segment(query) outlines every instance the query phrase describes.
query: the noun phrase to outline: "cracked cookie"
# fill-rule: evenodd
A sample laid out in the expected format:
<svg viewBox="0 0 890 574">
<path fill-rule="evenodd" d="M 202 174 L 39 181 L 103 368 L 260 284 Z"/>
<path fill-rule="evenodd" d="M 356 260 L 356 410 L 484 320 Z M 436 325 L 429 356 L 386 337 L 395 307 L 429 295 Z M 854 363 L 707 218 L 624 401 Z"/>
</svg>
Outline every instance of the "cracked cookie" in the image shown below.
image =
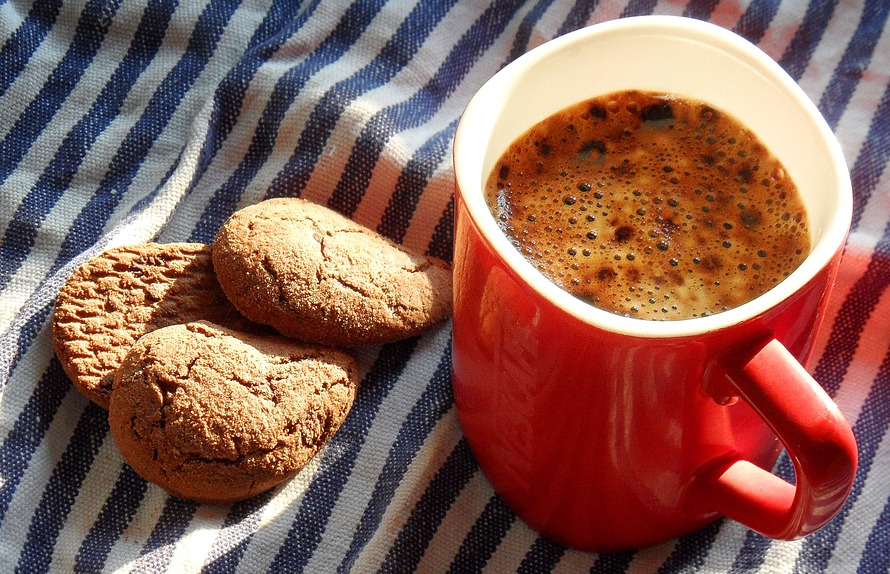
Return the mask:
<svg viewBox="0 0 890 574">
<path fill-rule="evenodd" d="M 205 503 L 229 503 L 264 492 L 296 474 L 339 428 L 354 401 L 358 376 L 354 360 L 345 352 L 271 336 L 243 334 L 202 321 L 166 327 L 145 335 L 131 348 L 116 376 L 109 411 L 111 433 L 126 461 L 143 477 L 179 497 Z"/>
<path fill-rule="evenodd" d="M 240 314 L 224 295 L 213 271 L 210 246 L 194 243 L 145 243 L 109 249 L 80 266 L 68 279 L 58 295 L 52 317 L 52 332 L 56 353 L 66 373 L 76 387 L 93 402 L 107 409 L 112 386 L 113 375 L 130 347 L 144 334 L 165 326 L 204 319 L 240 330 L 256 331 L 259 326 L 251 323 Z"/>
<path fill-rule="evenodd" d="M 232 303 L 248 318 L 273 327 L 285 336 L 336 346 L 371 346 L 416 335 L 450 316 L 452 305 L 452 276 L 449 264 L 435 258 L 411 253 L 401 246 L 325 207 L 297 198 L 281 198 L 267 200 L 235 212 L 219 230 L 213 248 L 213 262 L 220 284 Z"/>
</svg>

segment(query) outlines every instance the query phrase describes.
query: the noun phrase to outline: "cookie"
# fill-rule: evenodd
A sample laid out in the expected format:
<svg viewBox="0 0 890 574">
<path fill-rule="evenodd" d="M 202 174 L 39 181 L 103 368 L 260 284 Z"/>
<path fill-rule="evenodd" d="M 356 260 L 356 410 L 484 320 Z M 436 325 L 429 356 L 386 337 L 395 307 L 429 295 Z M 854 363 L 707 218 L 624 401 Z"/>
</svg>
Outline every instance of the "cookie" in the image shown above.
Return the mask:
<svg viewBox="0 0 890 574">
<path fill-rule="evenodd" d="M 329 209 L 298 198 L 281 198 L 267 200 L 236 212 L 223 225 L 216 237 L 213 249 L 214 267 L 223 290 L 236 307 L 251 320 L 271 326 L 285 336 L 336 346 L 368 346 L 394 341 L 418 334 L 450 316 L 452 308 L 452 273 L 448 264 L 436 258 L 415 254 L 374 232 Z"/>
<path fill-rule="evenodd" d="M 204 503 L 229 503 L 264 492 L 296 474 L 341 426 L 354 401 L 358 376 L 354 360 L 344 352 L 273 336 L 243 334 L 202 321 L 162 328 L 142 337 L 130 350 L 116 375 L 109 411 L 110 431 L 124 458 L 138 474 L 176 496 Z"/>
<path fill-rule="evenodd" d="M 52 331 L 56 353 L 66 373 L 76 387 L 93 402 L 107 409 L 114 373 L 130 347 L 144 334 L 168 325 L 204 319 L 240 330 L 256 331 L 257 327 L 242 316 L 227 299 L 221 289 L 213 271 L 210 246 L 194 243 L 145 243 L 110 249 L 81 265 L 68 279 L 58 295 L 52 317 Z"/>
</svg>

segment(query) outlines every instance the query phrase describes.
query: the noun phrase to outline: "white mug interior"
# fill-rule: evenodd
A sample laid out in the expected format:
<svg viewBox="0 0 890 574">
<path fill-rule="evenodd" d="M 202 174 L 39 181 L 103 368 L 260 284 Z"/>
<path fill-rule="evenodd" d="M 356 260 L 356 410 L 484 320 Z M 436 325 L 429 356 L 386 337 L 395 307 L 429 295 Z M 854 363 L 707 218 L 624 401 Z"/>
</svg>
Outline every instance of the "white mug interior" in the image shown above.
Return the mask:
<svg viewBox="0 0 890 574">
<path fill-rule="evenodd" d="M 528 284 L 569 313 L 612 331 L 647 337 L 684 336 L 721 329 L 762 313 L 784 300 L 814 277 L 844 245 L 852 215 L 852 195 L 849 174 L 840 146 L 814 104 L 776 62 L 744 38 L 715 25 L 688 18 L 665 16 L 643 16 L 606 22 L 573 32 L 537 47 L 499 71 L 474 96 L 462 116 L 454 140 L 455 177 L 470 216 L 495 250 Z M 625 317 L 590 306 L 551 283 L 514 248 L 499 229 L 484 200 L 483 188 L 491 170 L 505 149 L 535 123 L 572 104 L 597 96 L 626 89 L 651 90 L 699 99 L 733 115 L 752 130 L 781 161 L 799 189 L 807 211 L 811 233 L 812 251 L 798 269 L 770 291 L 739 307 L 706 317 L 679 320 L 655 321 Z"/>
</svg>

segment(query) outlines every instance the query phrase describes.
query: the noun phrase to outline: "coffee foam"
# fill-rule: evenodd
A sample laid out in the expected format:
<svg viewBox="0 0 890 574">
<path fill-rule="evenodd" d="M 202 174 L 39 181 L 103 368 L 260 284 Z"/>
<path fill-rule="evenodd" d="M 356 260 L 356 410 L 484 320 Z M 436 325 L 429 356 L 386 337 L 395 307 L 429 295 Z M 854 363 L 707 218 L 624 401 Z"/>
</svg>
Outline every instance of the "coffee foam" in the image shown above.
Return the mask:
<svg viewBox="0 0 890 574">
<path fill-rule="evenodd" d="M 623 315 L 652 319 L 678 319 L 702 316 L 733 308 L 764 293 L 789 275 L 809 253 L 809 237 L 805 211 L 795 188 L 777 159 L 743 126 L 730 116 L 702 103 L 652 93 L 629 91 L 598 98 L 569 107 L 534 127 L 508 149 L 492 171 L 486 191 L 487 204 L 513 245 L 555 284 L 591 304 Z"/>
</svg>

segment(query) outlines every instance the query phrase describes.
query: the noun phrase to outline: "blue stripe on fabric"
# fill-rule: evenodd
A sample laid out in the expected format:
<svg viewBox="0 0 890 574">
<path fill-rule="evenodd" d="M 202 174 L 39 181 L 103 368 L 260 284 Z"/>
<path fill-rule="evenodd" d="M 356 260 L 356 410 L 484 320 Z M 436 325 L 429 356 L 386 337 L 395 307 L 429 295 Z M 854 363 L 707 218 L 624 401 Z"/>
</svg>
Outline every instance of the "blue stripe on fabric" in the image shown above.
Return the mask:
<svg viewBox="0 0 890 574">
<path fill-rule="evenodd" d="M 244 55 L 220 83 L 215 94 L 209 128 L 205 140 L 198 171 L 202 173 L 213 160 L 237 122 L 249 87 L 256 73 L 287 41 L 301 30 L 320 4 L 322 0 L 315 0 L 294 15 L 294 5 L 288 0 L 275 0 L 251 38 Z M 230 213 L 212 200 L 210 206 L 217 219 L 216 229 Z M 158 190 L 154 190 L 134 207 L 134 211 L 141 212 L 149 206 Z M 210 243 L 215 232 L 193 233 L 194 240 Z M 192 189 L 198 184 L 196 180 L 191 182 Z"/>
<path fill-rule="evenodd" d="M 132 86 L 156 54 L 174 8 L 166 3 L 154 0 L 147 6 L 130 47 L 121 63 L 104 87 L 87 114 L 81 118 L 63 140 L 61 146 L 24 201 L 7 233 L 7 237 L 12 233 L 16 234 L 11 254 L 15 259 L 15 268 L 19 267 L 32 246 L 40 224 L 67 189 L 91 146 L 103 131 L 116 117 Z M 0 280 L 0 290 L 8 282 L 9 276 L 1 275 Z M 54 272 L 68 260 L 57 260 Z"/>
<path fill-rule="evenodd" d="M 570 10 L 562 23 L 558 29 L 556 36 L 560 36 L 583 27 L 588 23 L 593 12 L 599 3 L 599 0 L 577 0 Z"/>
<path fill-rule="evenodd" d="M 517 568 L 517 574 L 537 574 L 541 572 L 550 572 L 555 568 L 566 551 L 566 548 L 546 538 L 539 536 L 532 545 Z"/>
<path fill-rule="evenodd" d="M 66 261 L 96 243 L 107 221 L 131 185 L 132 181 L 157 139 L 165 128 L 179 105 L 211 58 L 223 32 L 238 5 L 237 0 L 212 0 L 199 17 L 190 37 L 184 54 L 159 85 L 149 101 L 143 114 L 127 135 L 112 158 L 109 167 L 98 188 L 72 224 L 63 244 L 56 265 L 61 261 Z"/>
<path fill-rule="evenodd" d="M 336 572 L 343 574 L 352 570 L 356 560 L 363 549 L 377 531 L 398 487 L 423 444 L 434 428 L 453 405 L 453 397 L 451 384 L 451 347 L 449 343 L 446 348 L 435 372 L 431 378 L 426 389 L 405 419 L 384 464 L 372 494 L 352 537 L 352 541 L 344 559 L 338 567 Z"/>
<path fill-rule="evenodd" d="M 396 133 L 421 125 L 432 117 L 465 76 L 473 64 L 504 29 L 518 7 L 516 0 L 498 0 L 485 10 L 455 44 L 440 67 L 429 82 L 407 100 L 401 101 L 378 112 L 367 122 L 355 143 L 343 173 L 328 203 L 329 207 L 349 217 L 353 215 L 369 184 L 373 171 L 389 139 Z"/>
<path fill-rule="evenodd" d="M 235 572 L 257 528 L 262 510 L 275 494 L 276 490 L 274 489 L 234 504 L 226 518 L 222 527 L 219 531 L 209 556 L 211 557 L 201 570 L 202 574 L 226 574 Z M 231 545 L 228 551 L 222 552 L 217 549 Z M 233 545 L 228 541 L 232 538 L 240 539 Z"/>
<path fill-rule="evenodd" d="M 154 205 L 155 200 L 179 168 L 187 152 L 187 148 L 181 148 L 175 158 L 170 164 L 165 174 L 156 181 L 160 182 L 152 189 L 139 198 L 127 212 L 126 216 L 121 218 L 122 222 L 129 218 L 134 218 L 143 213 Z M 59 255 L 56 259 L 52 270 L 55 271 L 63 266 L 72 258 L 78 255 L 76 249 L 87 249 L 92 246 L 93 237 L 90 230 L 80 230 L 73 228 L 66 237 Z M 191 183 L 186 187 L 191 187 Z"/>
<path fill-rule="evenodd" d="M 31 518 L 26 539 L 15 570 L 16 573 L 39 574 L 49 571 L 53 551 L 60 532 L 73 506 L 79 490 L 107 434 L 107 412 L 93 403 L 88 403 L 73 431 L 63 454 L 53 470 L 48 483 L 44 489 L 41 499 Z"/>
<path fill-rule="evenodd" d="M 627 17 L 652 14 L 659 0 L 630 0 L 627 6 L 621 12 L 620 17 Z"/>
<path fill-rule="evenodd" d="M 0 522 L 3 522 L 13 496 L 29 464 L 34 453 L 40 444 L 65 396 L 71 389 L 71 384 L 57 359 L 53 358 L 40 378 L 26 404 L 0 448 L 0 473 L 3 479 L 0 489 Z"/>
<path fill-rule="evenodd" d="M 771 540 L 758 533 L 749 530 L 746 533 L 744 542 L 741 549 L 737 554 L 731 567 L 728 574 L 746 574 L 757 571 L 763 563 L 767 550 L 771 544 Z"/>
<path fill-rule="evenodd" d="M 272 565 L 272 570 L 278 572 L 302 572 L 320 542 L 325 526 L 349 476 L 381 405 L 400 377 L 416 346 L 417 338 L 412 338 L 383 346 L 373 366 L 362 381 L 352 410 L 332 440 L 338 447 L 339 456 L 332 464 L 323 464 L 304 494 L 303 502 L 284 542 L 277 552 Z"/>
<path fill-rule="evenodd" d="M 529 44 L 536 25 L 547 10 L 552 5 L 554 0 L 539 0 L 535 6 L 524 16 L 517 30 L 512 47 L 507 60 L 504 65 L 514 60 L 529 50 Z"/>
<path fill-rule="evenodd" d="M 866 3 L 859 24 L 840 61 L 833 74 L 832 78 L 820 100 L 819 107 L 829 126 L 834 129 L 837 125 L 869 63 L 886 24 L 890 13 L 890 3 L 885 0 L 871 0 Z"/>
<path fill-rule="evenodd" d="M 403 240 L 415 211 L 418 202 L 428 181 L 451 149 L 451 143 L 457 122 L 454 121 L 425 142 L 408 162 L 400 174 L 389 202 L 382 216 L 377 232 L 399 243 Z"/>
<path fill-rule="evenodd" d="M 267 197 L 278 197 L 290 195 L 301 195 L 318 160 L 322 154 L 326 143 L 348 105 L 363 94 L 387 83 L 410 62 L 429 35 L 455 4 L 456 0 L 423 0 L 415 6 L 374 60 L 352 76 L 338 83 L 325 93 L 313 110 L 301 135 L 298 143 L 286 166 L 270 185 Z"/>
<path fill-rule="evenodd" d="M 104 17 L 103 11 L 107 9 L 111 16 L 117 9 L 119 0 L 106 6 L 101 0 L 92 0 L 86 4 L 77 25 L 71 47 L 49 77 L 37 95 L 14 124 L 0 144 L 0 184 L 8 178 L 73 90 L 96 54 L 111 22 L 111 17 Z M 0 243 L 0 290 L 6 287 L 21 263 L 27 256 L 35 240 L 39 224 L 55 202 L 38 194 L 22 202 L 16 210 Z M 63 163 L 67 160 L 62 157 L 59 161 Z M 71 166 L 62 165 L 63 170 Z"/>
<path fill-rule="evenodd" d="M 33 391 L 16 421 L 0 447 L 0 524 L 2 524 L 10 504 L 34 453 L 38 447 L 55 414 L 71 385 L 58 360 L 54 356 L 49 362 L 42 376 L 34 385 Z M 0 343 L 0 349 L 9 354 L 7 376 L 0 380 L 0 398 L 5 390 L 9 376 L 15 371 L 21 358 L 40 333 L 44 332 L 47 322 L 47 318 L 53 307 L 51 302 L 33 313 L 16 332 L 12 330 L 6 332 Z M 8 342 L 15 335 L 15 343 Z"/>
<path fill-rule="evenodd" d="M 768 28 L 770 23 L 775 16 L 781 3 L 776 0 L 754 0 L 744 12 L 733 30 L 753 43 L 758 43 L 764 36 Z"/>
<path fill-rule="evenodd" d="M 876 245 L 872 256 L 865 271 L 856 282 L 839 309 L 834 323 L 834 327 L 821 357 L 814 369 L 813 375 L 831 396 L 835 395 L 853 360 L 861 330 L 876 307 L 881 295 L 890 285 L 890 224 L 887 225 L 881 239 Z"/>
<path fill-rule="evenodd" d="M 782 57 L 778 62 L 796 82 L 803 74 L 811 58 L 822 38 L 837 6 L 838 0 L 811 0 L 800 25 Z"/>
<path fill-rule="evenodd" d="M 460 574 L 468 572 L 480 572 L 491 557 L 511 526 L 517 519 L 516 515 L 499 496 L 495 494 L 491 498 L 474 524 L 463 540 L 459 549 L 448 570 L 449 574 Z"/>
<path fill-rule="evenodd" d="M 0 97 L 4 94 L 23 71 L 28 62 L 51 29 L 57 18 L 62 5 L 62 0 L 51 0 L 45 1 L 37 0 L 31 7 L 28 14 L 20 26 L 4 44 L 0 51 Z"/>
<path fill-rule="evenodd" d="M 452 195 L 446 208 L 435 229 L 429 245 L 427 251 L 429 255 L 451 262 L 453 258 L 454 224 L 454 199 Z"/>
<path fill-rule="evenodd" d="M 21 358 L 33 342 L 43 331 L 46 326 L 46 321 L 54 306 L 55 302 L 51 301 L 35 311 L 22 325 L 16 334 L 11 330 L 6 332 L 0 342 L 0 348 L 5 353 L 9 353 L 14 347 L 15 351 L 9 358 L 8 367 L 8 374 L 13 371 Z M 0 396 L 6 387 L 6 379 L 0 379 Z M 15 344 L 7 343 L 11 337 L 15 337 Z M 0 512 L 0 521 L 2 521 L 2 512 Z"/>
<path fill-rule="evenodd" d="M 387 83 L 410 62 L 428 36 L 454 5 L 455 0 L 425 0 L 415 6 L 374 60 L 351 77 L 336 84 L 323 95 L 313 110 L 294 150 L 285 167 L 275 178 L 269 188 L 266 197 L 278 197 L 302 194 L 314 168 L 322 154 L 326 144 L 346 108 L 361 95 Z"/>
<path fill-rule="evenodd" d="M 50 74 L 45 83 L 11 128 L 0 144 L 0 182 L 5 181 L 12 172 L 78 83 L 84 72 L 88 68 L 100 46 L 112 19 L 103 17 L 104 3 L 100 0 L 90 0 L 85 6 L 76 25 L 75 33 L 68 50 L 57 66 Z M 112 17 L 119 5 L 119 0 L 107 6 Z"/>
<path fill-rule="evenodd" d="M 276 83 L 260 118 L 247 151 L 231 176 L 215 193 L 190 236 L 190 240 L 207 243 L 212 241 L 224 220 L 233 213 L 244 190 L 264 165 L 272 151 L 284 118 L 292 103 L 312 76 L 341 57 L 365 32 L 370 23 L 386 2 L 382 0 L 359 0 L 349 7 L 334 29 L 310 56 L 287 71 Z"/>
<path fill-rule="evenodd" d="M 851 170 L 851 179 L 854 192 L 854 200 L 852 222 L 852 228 L 856 229 L 859 225 L 866 205 L 873 194 L 878 188 L 878 184 L 882 174 L 887 168 L 890 157 L 890 84 L 888 84 L 872 117 L 865 142 L 857 157 Z"/>
<path fill-rule="evenodd" d="M 124 463 L 114 486 L 93 526 L 86 535 L 75 557 L 74 572 L 81 574 L 90 574 L 102 571 L 111 549 L 117 540 L 119 540 L 137 512 L 147 490 L 147 482 L 138 475 L 129 465 Z"/>
<path fill-rule="evenodd" d="M 260 66 L 271 58 L 287 40 L 299 31 L 320 4 L 320 0 L 315 0 L 295 17 L 293 3 L 288 0 L 275 0 L 249 42 L 244 56 L 222 81 L 215 94 L 213 111 L 205 149 L 204 165 L 209 164 L 236 123 L 250 83 Z"/>
<path fill-rule="evenodd" d="M 476 462 L 465 439 L 461 438 L 442 466 L 431 479 L 390 549 L 378 573 L 400 574 L 408 572 L 414 572 L 427 547 L 449 509 L 468 482 L 479 470 Z"/>
<path fill-rule="evenodd" d="M 148 539 L 141 550 L 139 558 L 133 571 L 138 572 L 164 572 L 172 557 L 175 545 L 185 533 L 192 518 L 199 507 L 197 503 L 172 496 L 168 496 L 161 514 Z"/>
<path fill-rule="evenodd" d="M 709 20 L 714 10 L 718 4 L 720 0 L 693 0 L 688 3 L 684 9 L 683 16 L 703 20 Z"/>
<path fill-rule="evenodd" d="M 220 83 L 215 93 L 211 117 L 196 171 L 200 174 L 206 170 L 239 119 L 243 101 L 252 79 L 260 67 L 274 55 L 288 39 L 298 33 L 319 5 L 321 0 L 315 0 L 293 17 L 294 7 L 288 0 L 276 0 L 266 14 L 249 41 L 244 55 Z M 160 190 L 178 166 L 182 157 L 182 153 L 171 167 L 169 174 L 161 179 L 162 183 L 136 202 L 129 212 L 131 216 L 137 215 L 150 208 Z M 190 181 L 188 194 L 197 184 L 198 179 Z M 213 236 L 194 241 L 212 242 Z M 217 209 L 216 203 L 211 202 L 211 208 Z M 224 218 L 228 216 L 227 212 L 219 215 Z"/>
<path fill-rule="evenodd" d="M 657 574 L 666 574 L 674 572 L 695 572 L 701 569 L 708 552 L 712 548 L 723 521 L 717 521 L 679 539 L 668 557 L 658 570 Z"/>
<path fill-rule="evenodd" d="M 890 500 L 888 500 L 883 509 L 875 525 L 870 532 L 861 556 L 857 569 L 857 574 L 868 574 L 876 572 L 890 572 Z"/>
<path fill-rule="evenodd" d="M 852 491 L 845 505 L 834 519 L 821 529 L 804 539 L 803 548 L 795 565 L 795 572 L 802 573 L 824 571 L 835 549 L 839 537 L 849 515 L 853 504 L 859 499 L 865 486 L 866 480 L 871 473 L 886 473 L 886 469 L 873 467 L 875 455 L 890 425 L 890 352 L 884 358 L 857 420 L 853 426 L 853 431 L 858 440 L 859 463 Z M 885 252 L 884 257 L 888 266 L 882 274 L 886 277 L 890 277 L 890 258 Z"/>
<path fill-rule="evenodd" d="M 595 562 L 589 571 L 589 574 L 616 574 L 625 572 L 636 554 L 634 551 L 626 551 L 613 553 L 599 554 Z"/>
</svg>

